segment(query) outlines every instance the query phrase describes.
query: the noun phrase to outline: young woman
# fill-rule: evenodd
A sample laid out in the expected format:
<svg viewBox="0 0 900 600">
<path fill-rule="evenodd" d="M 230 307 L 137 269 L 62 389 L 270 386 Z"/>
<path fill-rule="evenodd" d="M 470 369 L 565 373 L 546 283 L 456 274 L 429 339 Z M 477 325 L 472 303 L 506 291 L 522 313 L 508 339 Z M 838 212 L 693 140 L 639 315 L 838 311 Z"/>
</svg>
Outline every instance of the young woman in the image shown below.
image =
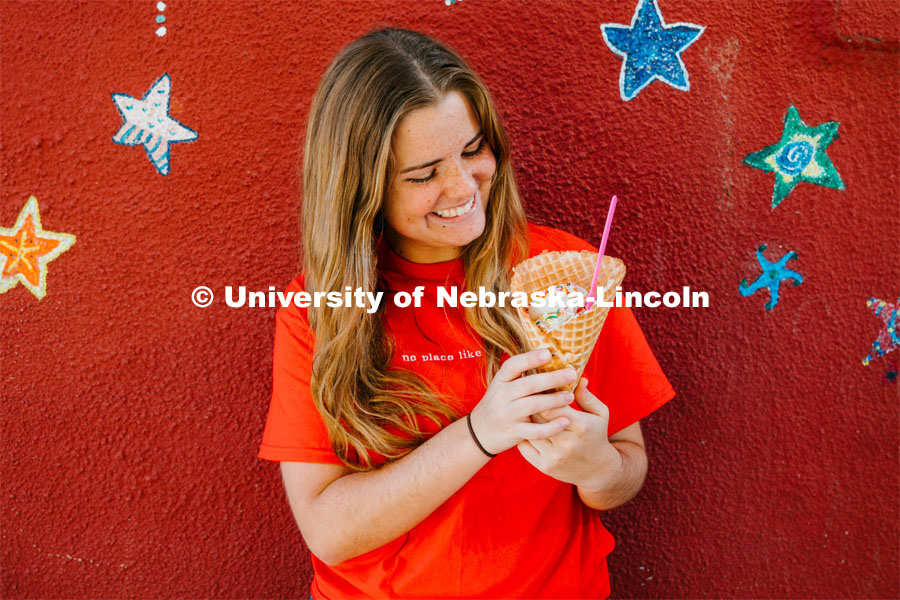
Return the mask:
<svg viewBox="0 0 900 600">
<path fill-rule="evenodd" d="M 459 55 L 429 37 L 406 30 L 386 29 L 368 34 L 341 51 L 325 73 L 312 102 L 305 144 L 302 219 L 304 270 L 288 291 L 385 291 L 377 310 L 367 307 L 290 306 L 277 312 L 272 398 L 259 456 L 280 463 L 289 504 L 312 557 L 315 573 L 311 593 L 314 598 L 413 597 L 606 597 L 610 591 L 605 559 L 614 541 L 601 524 L 599 512 L 626 503 L 641 487 L 648 466 L 638 421 L 675 395 L 628 308 L 612 308 L 592 357 L 574 393 L 555 391 L 577 378 L 571 368 L 536 375 L 532 370 L 549 360 L 546 350 L 526 351 L 513 308 L 438 306 L 437 288 L 506 290 L 513 265 L 543 250 L 596 250 L 573 235 L 526 223 L 509 158 L 509 144 L 486 87 Z M 421 306 L 397 307 L 393 295 L 422 288 Z"/>
</svg>

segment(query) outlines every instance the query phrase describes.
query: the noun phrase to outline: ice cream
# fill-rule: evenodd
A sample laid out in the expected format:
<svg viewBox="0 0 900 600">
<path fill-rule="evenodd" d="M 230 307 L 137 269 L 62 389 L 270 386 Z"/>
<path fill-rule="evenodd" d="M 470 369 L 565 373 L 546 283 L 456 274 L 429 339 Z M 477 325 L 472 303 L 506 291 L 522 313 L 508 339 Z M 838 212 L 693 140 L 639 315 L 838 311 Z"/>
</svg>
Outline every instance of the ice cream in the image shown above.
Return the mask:
<svg viewBox="0 0 900 600">
<path fill-rule="evenodd" d="M 551 286 L 540 292 L 536 292 L 531 295 L 532 302 L 528 309 L 528 315 L 543 332 L 550 331 L 562 325 L 586 310 L 585 307 L 587 292 L 583 287 L 572 283 L 566 283 Z"/>
</svg>

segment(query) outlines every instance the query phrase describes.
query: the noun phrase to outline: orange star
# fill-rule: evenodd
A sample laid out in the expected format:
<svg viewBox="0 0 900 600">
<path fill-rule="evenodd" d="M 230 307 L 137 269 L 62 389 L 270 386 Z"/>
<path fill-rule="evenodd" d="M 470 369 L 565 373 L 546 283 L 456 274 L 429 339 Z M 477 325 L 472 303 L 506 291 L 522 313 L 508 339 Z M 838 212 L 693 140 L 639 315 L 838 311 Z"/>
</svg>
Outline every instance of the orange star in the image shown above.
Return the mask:
<svg viewBox="0 0 900 600">
<path fill-rule="evenodd" d="M 40 300 L 46 295 L 46 286 L 47 264 L 73 245 L 77 237 L 69 234 L 46 231 L 42 229 L 39 210 L 36 198 L 32 195 L 19 215 L 13 228 L 0 228 L 0 259 L 3 263 L 0 273 L 0 293 L 4 293 L 20 282 Z"/>
<path fill-rule="evenodd" d="M 0 253 L 7 257 L 2 273 L 5 276 L 14 276 L 21 273 L 32 285 L 39 285 L 40 269 L 38 258 L 47 254 L 58 246 L 59 242 L 52 239 L 36 237 L 32 215 L 27 215 L 24 223 L 14 236 L 6 236 L 0 235 Z"/>
</svg>

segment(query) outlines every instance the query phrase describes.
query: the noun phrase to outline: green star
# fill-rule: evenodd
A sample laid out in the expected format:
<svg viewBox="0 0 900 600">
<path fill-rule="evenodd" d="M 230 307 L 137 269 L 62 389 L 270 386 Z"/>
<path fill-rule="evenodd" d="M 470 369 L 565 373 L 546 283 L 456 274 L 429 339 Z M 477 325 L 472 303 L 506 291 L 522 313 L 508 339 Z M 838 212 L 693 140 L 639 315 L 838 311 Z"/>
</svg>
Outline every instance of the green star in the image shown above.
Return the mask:
<svg viewBox="0 0 900 600">
<path fill-rule="evenodd" d="M 805 181 L 826 187 L 843 190 L 845 186 L 825 150 L 839 136 L 837 132 L 839 123 L 831 121 L 812 127 L 805 126 L 795 106 L 790 106 L 784 120 L 784 130 L 780 141 L 757 152 L 746 155 L 742 164 L 767 171 L 775 172 L 775 182 L 772 200 L 772 208 L 777 207 L 799 182 Z"/>
</svg>

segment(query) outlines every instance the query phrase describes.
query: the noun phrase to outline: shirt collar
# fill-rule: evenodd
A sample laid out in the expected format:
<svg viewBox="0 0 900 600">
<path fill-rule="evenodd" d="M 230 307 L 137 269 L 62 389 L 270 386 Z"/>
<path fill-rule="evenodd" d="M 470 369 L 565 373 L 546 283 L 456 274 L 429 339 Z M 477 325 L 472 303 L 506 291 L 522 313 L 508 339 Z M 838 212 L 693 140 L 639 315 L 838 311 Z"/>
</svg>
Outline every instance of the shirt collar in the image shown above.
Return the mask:
<svg viewBox="0 0 900 600">
<path fill-rule="evenodd" d="M 444 281 L 448 279 L 463 276 L 465 272 L 462 259 L 458 258 L 448 261 L 427 264 L 411 262 L 398 254 L 392 249 L 383 235 L 376 240 L 376 250 L 378 254 L 379 270 L 383 273 L 395 273 L 411 279 L 435 281 Z"/>
</svg>

